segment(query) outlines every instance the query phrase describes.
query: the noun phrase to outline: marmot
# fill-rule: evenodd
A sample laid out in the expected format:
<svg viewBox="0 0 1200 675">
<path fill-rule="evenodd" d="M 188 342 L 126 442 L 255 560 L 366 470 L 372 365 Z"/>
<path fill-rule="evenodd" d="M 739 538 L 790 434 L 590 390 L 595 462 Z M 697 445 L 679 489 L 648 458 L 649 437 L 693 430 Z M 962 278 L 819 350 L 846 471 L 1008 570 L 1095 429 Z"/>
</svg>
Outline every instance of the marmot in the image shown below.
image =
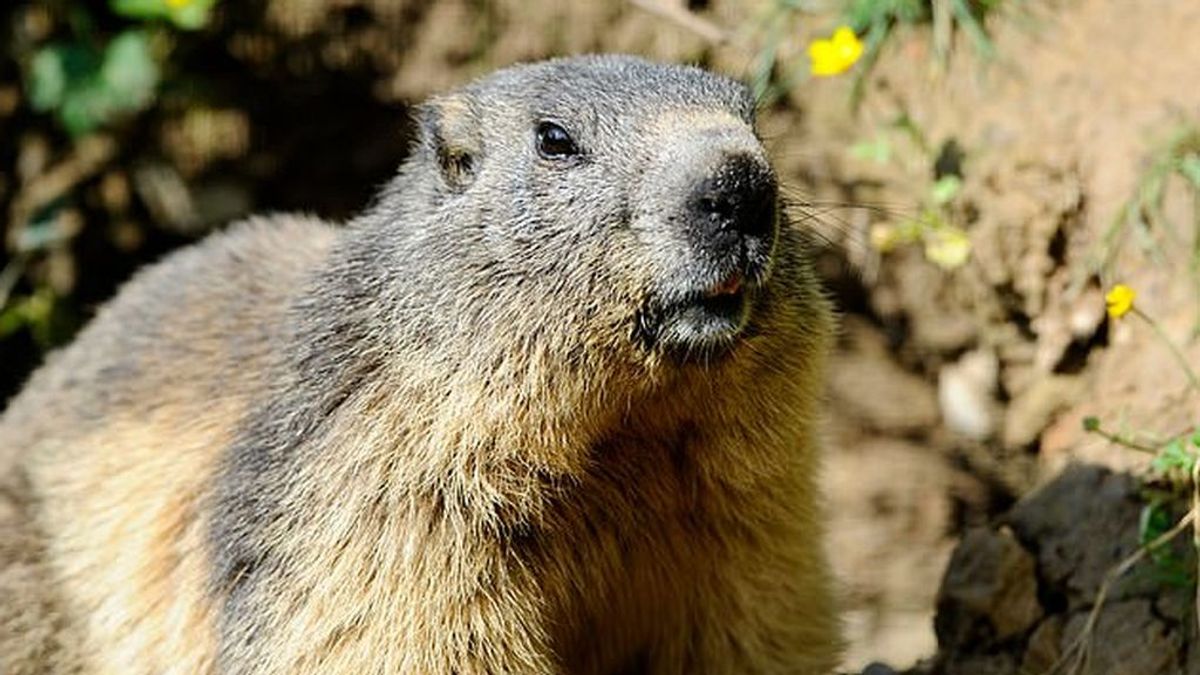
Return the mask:
<svg viewBox="0 0 1200 675">
<path fill-rule="evenodd" d="M 418 109 L 419 140 L 396 177 L 364 214 L 342 227 L 292 215 L 250 219 L 140 272 L 76 339 L 37 373 L 0 419 L 0 447 L 15 448 L 53 586 L 47 621 L 75 635 L 83 673 L 495 673 L 826 673 L 837 665 L 839 632 L 822 537 L 814 424 L 832 312 L 808 264 L 805 233 L 782 220 L 776 178 L 754 129 L 754 103 L 745 86 L 697 68 L 658 64 L 626 56 L 588 56 L 510 67 L 427 103 Z"/>
</svg>

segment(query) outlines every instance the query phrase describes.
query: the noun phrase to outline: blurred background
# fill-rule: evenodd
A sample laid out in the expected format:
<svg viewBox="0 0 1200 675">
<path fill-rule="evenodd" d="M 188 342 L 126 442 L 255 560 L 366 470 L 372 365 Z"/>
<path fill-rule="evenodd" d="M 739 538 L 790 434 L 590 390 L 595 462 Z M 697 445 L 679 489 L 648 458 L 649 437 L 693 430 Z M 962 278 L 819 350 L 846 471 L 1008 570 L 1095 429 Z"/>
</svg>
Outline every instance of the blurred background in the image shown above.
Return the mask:
<svg viewBox="0 0 1200 675">
<path fill-rule="evenodd" d="M 1100 592 L 1108 572 L 1186 517 L 1200 442 L 1200 343 L 1200 4 L 1193 0 L 182 0 L 8 0 L 0 11 L 0 400 L 8 399 L 49 351 L 65 342 L 140 267 L 252 211 L 304 211 L 339 221 L 355 214 L 404 159 L 412 128 L 407 114 L 413 103 L 501 66 L 555 55 L 617 51 L 700 65 L 749 82 L 760 102 L 760 127 L 783 180 L 791 221 L 818 234 L 820 271 L 842 311 L 843 328 L 828 380 L 827 471 L 831 555 L 842 578 L 851 646 L 844 668 L 976 674 L 1029 672 L 1200 673 L 1196 633 L 1195 548 L 1180 538 L 1131 567 L 1130 581 Z M 1117 284 L 1136 295 L 1131 309 L 1105 303 Z"/>
</svg>

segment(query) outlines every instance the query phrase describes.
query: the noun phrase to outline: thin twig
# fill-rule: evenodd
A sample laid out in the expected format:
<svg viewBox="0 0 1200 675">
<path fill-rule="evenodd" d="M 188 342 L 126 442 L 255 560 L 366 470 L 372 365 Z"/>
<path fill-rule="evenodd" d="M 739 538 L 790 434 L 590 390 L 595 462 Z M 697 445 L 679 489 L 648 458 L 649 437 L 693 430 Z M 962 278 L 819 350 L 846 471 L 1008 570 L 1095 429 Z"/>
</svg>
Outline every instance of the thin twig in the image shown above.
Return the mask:
<svg viewBox="0 0 1200 675">
<path fill-rule="evenodd" d="M 27 255 L 22 253 L 16 253 L 8 262 L 2 271 L 0 271 L 0 310 L 6 307 L 8 302 L 9 296 L 19 280 L 25 268 L 27 259 Z"/>
<path fill-rule="evenodd" d="M 1196 615 L 1197 627 L 1200 628 L 1200 527 L 1193 527 L 1193 545 L 1197 554 L 1197 587 L 1195 601 L 1197 610 Z M 1193 465 L 1192 476 L 1193 485 L 1192 488 L 1192 506 L 1191 513 L 1194 519 L 1200 512 L 1200 460 Z"/>
<path fill-rule="evenodd" d="M 698 35 L 710 43 L 720 45 L 731 41 L 732 35 L 714 23 L 689 11 L 682 2 L 673 2 L 661 0 L 630 0 L 631 4 L 646 11 L 664 18 Z"/>
<path fill-rule="evenodd" d="M 15 239 L 38 209 L 70 192 L 74 187 L 90 178 L 102 169 L 116 154 L 118 146 L 110 136 L 96 135 L 87 137 L 79 141 L 70 155 L 57 165 L 30 181 L 14 198 L 10 207 L 9 244 L 15 249 Z"/>
</svg>

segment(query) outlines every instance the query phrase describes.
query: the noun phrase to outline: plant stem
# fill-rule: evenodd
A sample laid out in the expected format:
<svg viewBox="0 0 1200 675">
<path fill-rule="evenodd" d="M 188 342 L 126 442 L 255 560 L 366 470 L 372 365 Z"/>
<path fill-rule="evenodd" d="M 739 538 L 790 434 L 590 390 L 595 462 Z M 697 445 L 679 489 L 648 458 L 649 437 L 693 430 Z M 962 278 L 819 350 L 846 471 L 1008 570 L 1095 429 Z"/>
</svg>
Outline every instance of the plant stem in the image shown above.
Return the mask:
<svg viewBox="0 0 1200 675">
<path fill-rule="evenodd" d="M 1165 332 L 1159 324 L 1136 307 L 1132 307 L 1132 312 L 1151 327 L 1162 342 L 1166 345 L 1186 376 L 1191 387 L 1195 392 L 1200 393 L 1200 379 L 1189 364 L 1185 356 L 1176 344 Z"/>
<path fill-rule="evenodd" d="M 1192 505 L 1191 512 L 1193 515 L 1193 520 L 1200 512 L 1200 461 L 1193 466 L 1192 475 Z M 1193 523 L 1193 545 L 1197 553 L 1200 554 L 1200 527 L 1196 527 Z M 1197 612 L 1196 617 L 1197 627 L 1200 627 L 1200 584 L 1198 584 L 1195 595 L 1195 604 Z M 1198 554 L 1197 569 L 1198 580 L 1200 578 L 1200 556 Z"/>
<path fill-rule="evenodd" d="M 1090 429 L 1091 433 L 1095 433 L 1110 442 L 1134 450 L 1151 454 L 1158 454 L 1157 448 L 1139 443 L 1122 436 L 1098 427 L 1094 429 Z"/>
<path fill-rule="evenodd" d="M 19 253 L 14 255 L 0 272 L 0 310 L 3 310 L 8 304 L 9 297 L 24 271 L 27 260 L 28 254 L 24 253 Z"/>
</svg>

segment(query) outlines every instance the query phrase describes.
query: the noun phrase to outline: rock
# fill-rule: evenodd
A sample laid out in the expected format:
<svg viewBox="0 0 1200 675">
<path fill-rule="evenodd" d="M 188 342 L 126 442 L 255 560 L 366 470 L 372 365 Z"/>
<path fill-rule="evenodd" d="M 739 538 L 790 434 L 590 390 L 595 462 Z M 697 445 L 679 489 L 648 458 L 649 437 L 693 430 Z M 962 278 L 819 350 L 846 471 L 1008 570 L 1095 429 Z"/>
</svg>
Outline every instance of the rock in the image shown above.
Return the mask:
<svg viewBox="0 0 1200 675">
<path fill-rule="evenodd" d="M 1018 675 L 1016 659 L 1010 654 L 1002 653 L 995 654 L 984 654 L 954 655 L 944 661 L 934 672 L 938 675 Z"/>
<path fill-rule="evenodd" d="M 942 585 L 935 626 L 941 646 L 1004 641 L 1028 631 L 1044 614 L 1038 600 L 1034 557 L 1021 546 L 1008 530 L 995 531 L 979 528 L 968 531 L 953 554 Z"/>
<path fill-rule="evenodd" d="M 1090 658 L 1080 675 L 1183 675 L 1180 656 L 1183 650 L 1182 636 L 1153 614 L 1150 600 L 1140 599 L 1125 602 L 1107 603 L 1100 614 L 1090 639 Z M 1088 612 L 1078 612 L 1071 616 L 1063 632 L 1061 646 L 1064 650 L 1080 637 L 1088 618 Z"/>
<path fill-rule="evenodd" d="M 1030 673 L 1045 673 L 1051 670 L 1062 654 L 1062 637 L 1064 619 L 1060 616 L 1051 616 L 1039 624 L 1030 635 L 1022 662 L 1022 671 Z"/>
<path fill-rule="evenodd" d="M 1070 308 L 1067 321 L 1072 337 L 1076 340 L 1084 340 L 1091 339 L 1103 323 L 1106 317 L 1106 312 L 1104 300 L 1104 293 L 1097 287 L 1089 286 L 1075 299 Z"/>
<path fill-rule="evenodd" d="M 1141 506 L 1137 499 L 1132 477 L 1095 466 L 1072 465 L 1056 479 L 1019 502 L 1004 519 L 1013 529 L 1019 539 L 1037 552 L 1039 572 L 1045 581 L 1062 588 L 1072 608 L 1090 604 L 1109 570 L 1135 551 L 1138 546 L 1138 523 Z M 1124 590 L 1140 576 L 1135 572 L 1122 581 L 1115 590 Z"/>
<path fill-rule="evenodd" d="M 938 376 L 938 402 L 947 427 L 955 432 L 976 440 L 984 440 L 994 433 L 998 405 L 994 399 L 999 368 L 997 359 L 991 351 L 977 350 L 966 354 L 956 363 L 943 367 Z"/>
<path fill-rule="evenodd" d="M 1020 501 L 1002 520 L 1012 528 L 970 530 L 953 554 L 940 591 L 936 627 L 940 648 L 932 673 L 936 675 L 1011 675 L 1055 672 L 1082 675 L 1194 675 L 1200 672 L 1200 637 L 1196 628 L 1194 587 L 1171 584 L 1149 556 L 1111 584 L 1090 633 L 1084 634 L 1100 588 L 1110 573 L 1138 548 L 1138 519 L 1143 505 L 1134 478 L 1095 466 L 1074 465 L 1050 483 Z M 1175 558 L 1172 567 L 1195 569 L 1196 561 L 1189 537 L 1183 536 L 1162 552 Z M 1085 637 L 1088 645 L 1088 660 L 1075 670 L 1074 654 Z"/>
</svg>

